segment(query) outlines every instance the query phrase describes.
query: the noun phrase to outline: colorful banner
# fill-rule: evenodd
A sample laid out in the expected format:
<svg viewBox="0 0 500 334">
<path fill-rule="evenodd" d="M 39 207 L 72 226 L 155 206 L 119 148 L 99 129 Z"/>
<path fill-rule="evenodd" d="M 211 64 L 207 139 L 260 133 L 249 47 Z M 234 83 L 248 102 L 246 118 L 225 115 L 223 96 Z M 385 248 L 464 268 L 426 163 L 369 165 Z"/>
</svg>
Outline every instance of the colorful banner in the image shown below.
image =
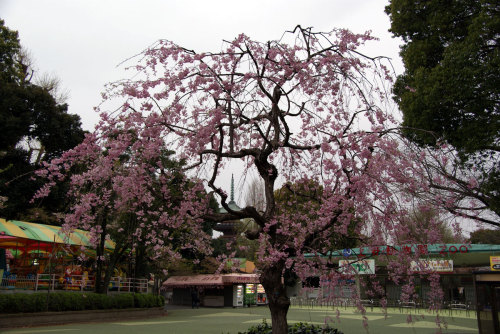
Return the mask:
<svg viewBox="0 0 500 334">
<path fill-rule="evenodd" d="M 415 272 L 453 272 L 453 260 L 445 259 L 442 260 L 438 259 L 420 259 L 417 261 L 411 261 L 410 265 L 410 269 Z"/>
<path fill-rule="evenodd" d="M 346 269 L 345 273 L 350 274 L 370 275 L 375 274 L 375 260 L 371 259 L 365 259 L 361 260 L 339 260 L 339 267 L 342 272 Z M 351 269 L 347 269 L 349 265 Z"/>
</svg>

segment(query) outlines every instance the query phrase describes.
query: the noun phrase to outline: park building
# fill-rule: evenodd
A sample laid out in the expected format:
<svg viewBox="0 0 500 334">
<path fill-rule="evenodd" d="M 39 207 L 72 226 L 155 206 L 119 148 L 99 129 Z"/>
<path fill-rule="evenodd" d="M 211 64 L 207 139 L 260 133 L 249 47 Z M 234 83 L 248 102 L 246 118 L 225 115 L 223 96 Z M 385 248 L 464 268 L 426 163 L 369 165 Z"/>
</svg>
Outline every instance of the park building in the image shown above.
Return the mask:
<svg viewBox="0 0 500 334">
<path fill-rule="evenodd" d="M 401 252 L 413 254 L 418 254 L 418 260 L 410 262 L 410 269 L 414 274 L 415 285 L 419 298 L 418 302 L 424 305 L 430 291 L 429 283 L 424 279 L 425 273 L 436 272 L 440 274 L 440 282 L 444 292 L 445 301 L 459 301 L 470 305 L 474 304 L 475 299 L 474 280 L 473 273 L 490 270 L 490 257 L 493 261 L 500 260 L 500 245 L 468 244 L 436 244 L 432 245 L 412 244 L 413 245 L 365 247 L 335 251 L 331 255 L 338 267 L 350 265 L 355 276 L 362 280 L 371 280 L 375 278 L 384 289 L 384 294 L 378 297 L 387 299 L 389 303 L 397 304 L 401 294 L 401 287 L 391 281 L 387 268 L 388 258 L 396 256 Z M 317 298 L 326 297 L 333 292 L 321 290 L 321 283 L 318 277 L 311 277 L 307 284 L 299 284 L 288 290 L 290 296 L 298 296 L 302 293 L 307 298 Z M 347 299 L 351 296 L 348 288 L 343 294 Z M 362 298 L 367 296 L 364 291 L 358 292 Z M 341 296 L 340 291 L 333 296 Z M 313 289 L 300 289 L 308 286 Z"/>
<path fill-rule="evenodd" d="M 430 272 L 439 273 L 439 283 L 444 294 L 440 308 L 462 311 L 469 315 L 477 313 L 479 333 L 500 333 L 500 245 L 480 244 L 410 244 L 412 245 L 365 247 L 340 250 L 329 254 L 337 265 L 337 270 L 342 267 L 348 267 L 352 278 L 336 286 L 313 275 L 304 282 L 298 282 L 287 291 L 293 305 L 355 305 L 355 296 L 359 296 L 363 305 L 372 308 L 380 305 L 381 300 L 386 300 L 386 306 L 407 309 L 430 308 L 431 282 L 426 278 Z M 403 281 L 414 280 L 415 294 L 410 299 L 402 300 L 402 285 L 394 283 L 387 269 L 388 258 L 397 256 L 401 251 L 410 255 L 416 260 L 410 262 L 411 277 L 403 277 Z M 375 281 L 382 289 L 375 295 L 367 293 Z M 317 256 L 310 253 L 309 257 Z"/>
</svg>

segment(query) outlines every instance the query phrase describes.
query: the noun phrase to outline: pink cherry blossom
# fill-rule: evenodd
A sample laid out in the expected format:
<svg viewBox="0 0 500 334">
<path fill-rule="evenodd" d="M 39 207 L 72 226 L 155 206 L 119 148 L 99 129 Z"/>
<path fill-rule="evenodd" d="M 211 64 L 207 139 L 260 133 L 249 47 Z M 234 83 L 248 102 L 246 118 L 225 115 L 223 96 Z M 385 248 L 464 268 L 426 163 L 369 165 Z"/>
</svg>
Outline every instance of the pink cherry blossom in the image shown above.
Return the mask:
<svg viewBox="0 0 500 334">
<path fill-rule="evenodd" d="M 52 186 L 64 177 L 70 177 L 72 185 L 69 195 L 76 201 L 65 219 L 70 228 L 90 226 L 95 243 L 102 239 L 102 234 L 124 233 L 123 219 L 133 219 L 136 223 L 127 235 L 130 243 L 150 245 L 155 257 L 178 257 L 177 250 L 189 247 L 208 253 L 208 237 L 200 230 L 203 218 L 218 222 L 247 218 L 253 219 L 257 228 L 247 232 L 247 238 L 259 241 L 258 262 L 262 282 L 269 298 L 274 333 L 286 333 L 286 314 L 290 304 L 282 276 L 291 270 L 303 280 L 312 275 L 319 276 L 333 291 L 354 275 L 341 270 L 331 253 L 341 247 L 340 239 L 355 240 L 363 252 L 359 257 L 372 256 L 366 249 L 387 245 L 402 247 L 417 241 L 404 222 L 409 213 L 420 205 L 439 208 L 456 205 L 457 197 L 446 190 L 452 180 L 442 173 L 433 172 L 430 163 L 449 164 L 453 159 L 443 159 L 442 150 L 424 151 L 411 146 L 399 136 L 397 118 L 391 114 L 390 73 L 385 58 L 367 57 L 356 49 L 373 38 L 370 33 L 354 34 L 342 28 L 323 34 L 298 26 L 278 41 L 257 42 L 242 34 L 225 43 L 219 53 L 199 53 L 181 47 L 169 41 L 160 41 L 144 52 L 139 63 L 129 67 L 133 79 L 109 84 L 104 94 L 105 100 L 100 108 L 101 120 L 94 133 L 87 136 L 83 143 L 38 173 L 49 181 L 36 196 L 45 196 Z M 260 211 L 250 205 L 237 212 L 228 207 L 228 195 L 219 185 L 222 171 L 232 159 L 245 161 L 243 175 L 258 176 L 264 185 L 265 209 Z M 416 295 L 409 264 L 419 253 L 410 251 L 397 250 L 397 256 L 385 254 L 391 279 L 402 286 L 402 298 L 409 300 Z M 277 203 L 276 190 L 286 183 L 303 186 L 304 193 L 295 192 L 286 205 Z M 183 169 L 189 178 L 177 180 L 178 173 L 164 164 L 165 152 L 172 152 L 171 159 L 184 162 Z M 207 211 L 206 188 L 216 195 L 227 214 Z M 431 305 L 439 308 L 439 285 L 432 273 L 423 273 L 430 278 L 433 291 Z M 440 239 L 437 222 L 431 222 L 427 231 L 433 241 Z M 104 112 L 106 103 L 122 105 L 115 111 Z M 369 288 L 373 295 L 381 294 L 383 289 L 375 284 Z M 469 190 L 476 186 L 472 178 L 465 184 Z M 231 254 L 220 257 L 222 269 Z M 284 207 L 308 207 L 299 211 Z M 388 303 L 382 295 L 383 306 Z"/>
</svg>

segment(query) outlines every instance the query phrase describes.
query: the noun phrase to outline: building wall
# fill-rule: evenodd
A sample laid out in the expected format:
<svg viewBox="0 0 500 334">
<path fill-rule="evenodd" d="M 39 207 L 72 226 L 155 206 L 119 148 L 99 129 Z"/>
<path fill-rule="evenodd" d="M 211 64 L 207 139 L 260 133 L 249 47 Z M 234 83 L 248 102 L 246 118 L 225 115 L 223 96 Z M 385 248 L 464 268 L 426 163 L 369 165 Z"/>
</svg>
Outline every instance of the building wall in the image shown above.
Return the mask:
<svg viewBox="0 0 500 334">
<path fill-rule="evenodd" d="M 192 305 L 191 290 L 188 288 L 173 288 L 172 299 L 171 304 L 176 305 Z"/>
<path fill-rule="evenodd" d="M 440 284 L 444 294 L 444 298 L 443 302 L 459 301 L 473 305 L 475 300 L 475 293 L 472 278 L 472 274 L 448 274 L 440 276 Z M 357 287 L 355 283 L 347 284 L 343 286 L 329 287 L 325 286 L 313 287 L 304 287 L 300 282 L 292 287 L 287 288 L 287 295 L 292 298 L 295 297 L 299 298 L 327 300 L 338 299 L 352 299 L 356 296 Z M 376 279 L 384 288 L 388 306 L 397 306 L 401 296 L 402 289 L 401 285 L 397 285 L 393 282 L 385 275 L 377 275 Z M 431 290 L 430 283 L 426 280 L 415 276 L 415 286 L 416 292 L 419 296 L 417 301 L 426 306 L 431 296 Z M 368 296 L 365 291 L 364 284 L 360 284 L 361 299 L 381 299 L 385 295 L 377 296 Z M 369 285 L 369 282 L 375 280 L 370 276 L 366 276 L 361 278 Z"/>
</svg>

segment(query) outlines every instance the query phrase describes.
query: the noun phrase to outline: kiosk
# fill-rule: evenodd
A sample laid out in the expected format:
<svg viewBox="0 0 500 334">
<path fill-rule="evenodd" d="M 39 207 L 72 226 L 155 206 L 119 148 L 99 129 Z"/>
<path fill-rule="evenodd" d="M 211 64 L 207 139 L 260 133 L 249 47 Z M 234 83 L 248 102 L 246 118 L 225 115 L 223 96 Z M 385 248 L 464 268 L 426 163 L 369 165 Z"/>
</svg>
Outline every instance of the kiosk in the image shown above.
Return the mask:
<svg viewBox="0 0 500 334">
<path fill-rule="evenodd" d="M 476 306 L 479 334 L 493 334 L 500 333 L 500 324 L 499 320 L 500 304 L 500 271 L 479 271 L 474 273 L 474 282 L 476 294 Z"/>
</svg>

